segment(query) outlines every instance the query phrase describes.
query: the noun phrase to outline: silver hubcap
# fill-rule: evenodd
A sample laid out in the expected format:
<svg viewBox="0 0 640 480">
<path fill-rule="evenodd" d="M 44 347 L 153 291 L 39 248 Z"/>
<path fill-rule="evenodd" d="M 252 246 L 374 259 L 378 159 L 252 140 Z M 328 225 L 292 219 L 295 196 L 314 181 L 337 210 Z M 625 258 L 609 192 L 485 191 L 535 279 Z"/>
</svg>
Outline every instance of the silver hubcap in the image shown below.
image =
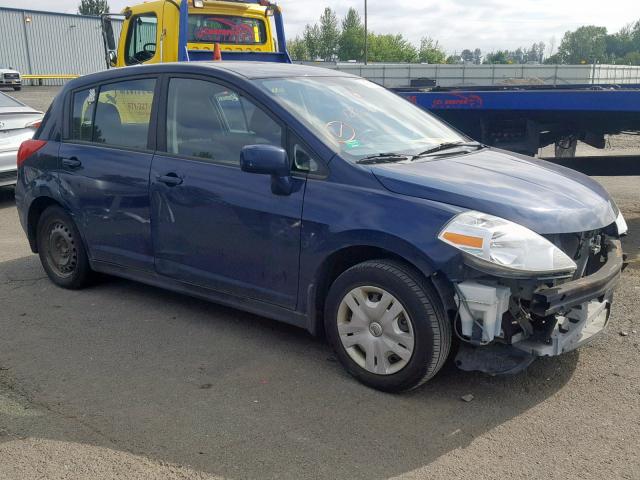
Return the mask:
<svg viewBox="0 0 640 480">
<path fill-rule="evenodd" d="M 378 287 L 362 286 L 353 289 L 344 297 L 338 309 L 337 322 L 339 336 L 343 346 L 348 354 L 359 366 L 372 373 L 383 375 L 396 373 L 406 366 L 412 356 L 415 341 L 412 323 L 404 307 L 392 294 Z"/>
</svg>

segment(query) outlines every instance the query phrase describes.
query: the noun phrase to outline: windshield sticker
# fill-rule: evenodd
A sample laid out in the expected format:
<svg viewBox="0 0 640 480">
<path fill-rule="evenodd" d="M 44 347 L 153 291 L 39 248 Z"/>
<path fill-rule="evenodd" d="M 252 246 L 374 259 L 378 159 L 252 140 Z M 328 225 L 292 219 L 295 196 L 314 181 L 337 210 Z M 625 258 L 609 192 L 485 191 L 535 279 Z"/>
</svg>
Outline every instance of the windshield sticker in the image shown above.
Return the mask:
<svg viewBox="0 0 640 480">
<path fill-rule="evenodd" d="M 345 148 L 348 149 L 356 148 L 360 146 L 361 146 L 361 144 L 359 140 L 355 139 L 353 140 L 351 140 L 344 142 Z"/>
<path fill-rule="evenodd" d="M 207 25 L 196 28 L 193 33 L 194 38 L 198 41 L 209 42 L 221 41 L 231 43 L 259 43 L 260 39 L 259 31 L 257 26 L 252 26 L 237 19 L 231 19 L 212 17 L 206 19 Z"/>
</svg>

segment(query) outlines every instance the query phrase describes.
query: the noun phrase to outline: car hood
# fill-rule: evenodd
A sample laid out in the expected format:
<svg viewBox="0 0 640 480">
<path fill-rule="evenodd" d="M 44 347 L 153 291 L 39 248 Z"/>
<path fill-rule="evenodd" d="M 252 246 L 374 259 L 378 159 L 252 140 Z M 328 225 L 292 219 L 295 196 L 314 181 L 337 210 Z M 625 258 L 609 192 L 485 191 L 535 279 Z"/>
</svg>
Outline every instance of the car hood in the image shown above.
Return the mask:
<svg viewBox="0 0 640 480">
<path fill-rule="evenodd" d="M 600 229 L 614 222 L 617 215 L 617 208 L 604 188 L 599 184 L 581 173 L 543 161 L 500 150 L 487 148 L 476 152 L 451 156 L 426 158 L 415 162 L 373 165 L 371 170 L 385 188 L 396 193 L 437 201 L 495 215 L 523 225 L 540 234 L 577 232 Z"/>
</svg>

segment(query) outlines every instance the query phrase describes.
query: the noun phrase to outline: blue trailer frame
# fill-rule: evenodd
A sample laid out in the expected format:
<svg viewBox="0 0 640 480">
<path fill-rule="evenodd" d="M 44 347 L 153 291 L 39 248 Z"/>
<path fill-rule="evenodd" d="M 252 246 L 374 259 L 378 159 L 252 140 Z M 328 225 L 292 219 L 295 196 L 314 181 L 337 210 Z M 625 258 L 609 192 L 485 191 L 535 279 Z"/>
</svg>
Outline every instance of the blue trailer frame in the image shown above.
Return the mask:
<svg viewBox="0 0 640 480">
<path fill-rule="evenodd" d="M 540 147 L 555 144 L 556 156 L 574 156 L 578 139 L 596 148 L 605 148 L 605 135 L 629 131 L 640 132 L 640 85 L 568 85 L 559 87 L 533 85 L 512 87 L 482 87 L 471 89 L 435 88 L 428 90 L 400 88 L 394 90 L 411 102 L 433 113 L 471 137 L 486 144 L 535 156 Z"/>
<path fill-rule="evenodd" d="M 596 88 L 591 86 L 584 88 L 540 89 L 494 90 L 458 90 L 415 92 L 400 90 L 400 94 L 417 105 L 428 110 L 456 109 L 461 110 L 513 110 L 530 111 L 547 110 L 576 112 L 593 111 L 629 112 L 640 112 L 640 85 L 632 85 L 615 88 L 603 85 Z"/>
</svg>

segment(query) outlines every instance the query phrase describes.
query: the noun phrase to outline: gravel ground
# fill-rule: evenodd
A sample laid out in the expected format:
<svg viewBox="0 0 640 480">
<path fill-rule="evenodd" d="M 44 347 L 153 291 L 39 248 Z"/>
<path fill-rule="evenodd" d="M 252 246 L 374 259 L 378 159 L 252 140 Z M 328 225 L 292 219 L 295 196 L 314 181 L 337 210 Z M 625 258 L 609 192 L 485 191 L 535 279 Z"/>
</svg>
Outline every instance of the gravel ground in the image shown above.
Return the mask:
<svg viewBox="0 0 640 480">
<path fill-rule="evenodd" d="M 327 345 L 302 331 L 252 315 L 120 279 L 106 279 L 93 287 L 79 292 L 58 289 L 46 279 L 37 257 L 30 252 L 16 214 L 11 190 L 0 192 L 0 479 L 220 478 L 291 479 L 345 478 L 514 479 L 640 479 L 640 324 L 638 317 L 640 290 L 640 177 L 598 177 L 613 195 L 627 218 L 631 231 L 624 244 L 632 262 L 622 276 L 608 330 L 592 344 L 558 358 L 538 360 L 520 375 L 499 377 L 463 372 L 448 364 L 433 381 L 414 393 L 393 396 L 365 388 L 342 371 Z M 475 396 L 470 403 L 460 400 L 467 393 Z"/>
</svg>

